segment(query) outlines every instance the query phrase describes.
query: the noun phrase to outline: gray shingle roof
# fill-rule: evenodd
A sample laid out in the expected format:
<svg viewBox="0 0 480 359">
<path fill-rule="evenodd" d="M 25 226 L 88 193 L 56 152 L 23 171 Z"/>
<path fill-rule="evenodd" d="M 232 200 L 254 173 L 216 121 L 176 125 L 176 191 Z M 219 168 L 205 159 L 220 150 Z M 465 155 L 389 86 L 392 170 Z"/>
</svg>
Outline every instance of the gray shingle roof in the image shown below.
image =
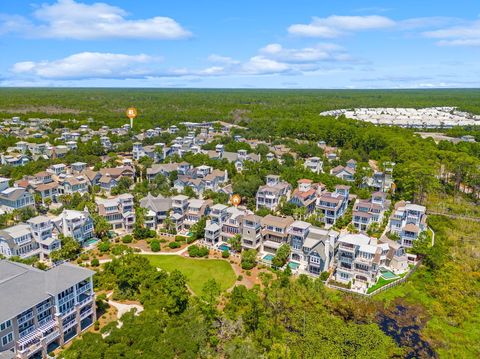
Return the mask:
<svg viewBox="0 0 480 359">
<path fill-rule="evenodd" d="M 164 198 L 159 195 L 158 197 L 155 197 L 149 193 L 148 194 L 148 195 L 140 200 L 140 207 L 150 209 L 156 212 L 165 212 L 171 209 L 172 207 L 172 200 L 169 198 Z"/>
<path fill-rule="evenodd" d="M 10 319 L 25 311 L 65 289 L 93 275 L 93 271 L 70 264 L 62 264 L 54 268 L 47 271 L 43 271 L 30 266 L 5 260 L 0 260 L 0 302 L 0 322 Z"/>
</svg>

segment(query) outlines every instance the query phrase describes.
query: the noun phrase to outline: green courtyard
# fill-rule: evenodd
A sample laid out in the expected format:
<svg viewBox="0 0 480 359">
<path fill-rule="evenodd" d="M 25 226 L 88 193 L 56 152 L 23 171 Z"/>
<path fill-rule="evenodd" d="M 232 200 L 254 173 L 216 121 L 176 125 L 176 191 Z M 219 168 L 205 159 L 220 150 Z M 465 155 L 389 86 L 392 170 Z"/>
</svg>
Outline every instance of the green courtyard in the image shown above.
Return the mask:
<svg viewBox="0 0 480 359">
<path fill-rule="evenodd" d="M 195 259 L 187 258 L 176 255 L 146 255 L 151 264 L 168 272 L 178 269 L 181 272 L 186 276 L 188 285 L 193 291 L 197 295 L 201 294 L 203 285 L 211 278 L 215 279 L 223 291 L 233 286 L 236 280 L 236 276 L 230 263 L 224 260 L 210 259 Z"/>
</svg>

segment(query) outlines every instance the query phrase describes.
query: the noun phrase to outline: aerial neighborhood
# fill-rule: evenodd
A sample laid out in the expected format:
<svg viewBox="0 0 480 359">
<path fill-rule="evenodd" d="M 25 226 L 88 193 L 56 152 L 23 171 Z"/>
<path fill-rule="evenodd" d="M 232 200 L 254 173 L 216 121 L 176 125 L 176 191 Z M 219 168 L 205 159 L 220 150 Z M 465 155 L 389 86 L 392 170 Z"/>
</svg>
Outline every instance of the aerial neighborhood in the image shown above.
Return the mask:
<svg viewBox="0 0 480 359">
<path fill-rule="evenodd" d="M 331 288 L 369 295 L 406 279 L 421 260 L 412 250 L 417 241 L 431 241 L 425 206 L 395 197 L 394 162 L 350 158 L 343 150 L 322 140 L 312 142 L 293 139 L 272 143 L 244 135 L 244 127 L 222 122 L 180 123 L 169 127 L 132 131 L 127 124 L 117 128 L 91 126 L 84 123 L 72 132 L 64 129 L 61 122 L 45 119 L 22 119 L 15 117 L 2 122 L 1 130 L 10 135 L 24 138 L 6 149 L 1 155 L 4 168 L 0 182 L 0 256 L 8 260 L 0 263 L 8 275 L 0 284 L 0 288 L 17 297 L 21 296 L 22 283 L 35 283 L 35 295 L 30 301 L 16 300 L 14 306 L 1 302 L 3 327 L 13 329 L 13 334 L 0 344 L 1 351 L 13 349 L 18 358 L 26 358 L 33 352 L 48 353 L 92 326 L 96 319 L 92 304 L 92 267 L 98 258 L 82 263 L 82 253 L 97 253 L 102 257 L 115 247 L 147 253 L 187 249 L 200 247 L 204 254 L 215 253 L 238 259 L 242 268 L 268 268 L 321 279 Z M 47 271 L 31 267 L 33 262 Z M 247 255 L 254 263 L 245 264 Z"/>
</svg>

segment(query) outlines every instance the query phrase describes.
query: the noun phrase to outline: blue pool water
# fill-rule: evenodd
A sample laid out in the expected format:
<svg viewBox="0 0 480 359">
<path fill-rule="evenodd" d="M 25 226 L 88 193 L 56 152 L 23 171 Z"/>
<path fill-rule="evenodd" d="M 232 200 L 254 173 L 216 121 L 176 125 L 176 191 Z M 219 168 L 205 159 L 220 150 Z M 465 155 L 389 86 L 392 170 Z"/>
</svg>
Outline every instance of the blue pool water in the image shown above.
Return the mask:
<svg viewBox="0 0 480 359">
<path fill-rule="evenodd" d="M 222 251 L 226 251 L 224 250 L 230 251 L 230 247 L 224 244 L 223 244 L 219 246 L 219 249 Z"/>
<path fill-rule="evenodd" d="M 299 263 L 293 262 L 289 262 L 288 265 L 290 268 L 295 270 L 299 268 L 298 267 L 301 265 Z"/>
<path fill-rule="evenodd" d="M 264 256 L 263 259 L 267 261 L 272 261 L 274 257 L 274 255 L 270 254 L 268 254 Z"/>
<path fill-rule="evenodd" d="M 381 275 L 385 280 L 391 279 L 398 277 L 392 272 L 383 268 L 380 269 Z"/>
<path fill-rule="evenodd" d="M 99 241 L 99 239 L 97 238 L 91 238 L 84 242 L 84 246 L 87 247 L 93 245 Z"/>
</svg>

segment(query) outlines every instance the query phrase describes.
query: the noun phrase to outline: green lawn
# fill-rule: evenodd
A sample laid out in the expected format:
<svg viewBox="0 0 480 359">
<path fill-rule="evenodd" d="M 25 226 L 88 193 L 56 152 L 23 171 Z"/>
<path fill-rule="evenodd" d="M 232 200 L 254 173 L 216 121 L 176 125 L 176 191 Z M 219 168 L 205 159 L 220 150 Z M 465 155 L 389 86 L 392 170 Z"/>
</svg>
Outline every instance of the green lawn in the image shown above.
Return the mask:
<svg viewBox="0 0 480 359">
<path fill-rule="evenodd" d="M 368 294 L 388 284 L 397 280 L 398 278 L 391 279 L 387 280 L 382 277 L 380 277 L 377 282 L 377 283 L 372 286 L 368 288 L 367 293 Z"/>
<path fill-rule="evenodd" d="M 207 280 L 214 278 L 223 290 L 230 288 L 236 282 L 236 276 L 229 262 L 223 260 L 209 259 L 192 259 L 174 255 L 146 255 L 151 264 L 166 271 L 170 272 L 177 269 L 183 273 L 187 278 L 187 282 L 189 286 L 197 295 L 201 294 L 203 285 L 205 284 Z"/>
</svg>

